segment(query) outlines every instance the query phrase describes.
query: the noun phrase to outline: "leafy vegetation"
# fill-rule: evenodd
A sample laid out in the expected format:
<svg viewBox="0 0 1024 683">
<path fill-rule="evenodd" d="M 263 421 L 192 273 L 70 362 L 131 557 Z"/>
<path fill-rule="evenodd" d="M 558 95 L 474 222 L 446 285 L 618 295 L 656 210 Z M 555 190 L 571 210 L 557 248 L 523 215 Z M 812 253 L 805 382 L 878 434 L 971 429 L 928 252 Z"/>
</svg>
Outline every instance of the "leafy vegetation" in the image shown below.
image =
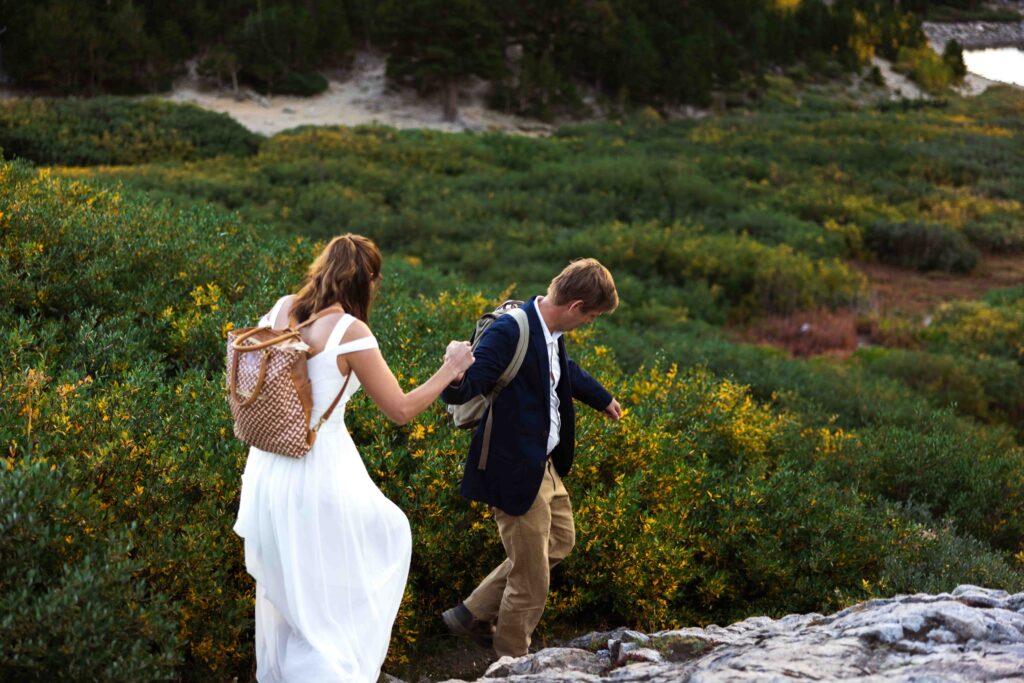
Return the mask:
<svg viewBox="0 0 1024 683">
<path fill-rule="evenodd" d="M 917 47 L 901 47 L 893 67 L 896 71 L 904 73 L 918 83 L 925 92 L 934 95 L 943 95 L 954 81 L 960 80 L 966 72 L 962 57 L 962 50 L 949 49 L 942 55 L 938 55 L 928 44 Z M 947 47 L 954 45 L 952 41 Z"/>
<path fill-rule="evenodd" d="M 406 388 L 426 380 L 447 340 L 464 337 L 474 317 L 507 293 L 529 296 L 570 258 L 597 255 L 614 271 L 624 303 L 618 312 L 570 340 L 572 353 L 619 397 L 627 411 L 619 424 L 584 410 L 572 487 L 579 547 L 556 572 L 543 632 L 615 623 L 654 629 L 800 611 L 831 611 L 865 598 L 973 583 L 1024 591 L 1024 461 L 1021 443 L 1024 288 L 1015 286 L 939 307 L 928 322 L 894 332 L 900 348 L 864 348 L 850 358 L 793 359 L 781 350 L 732 342 L 722 326 L 809 309 L 838 318 L 866 299 L 856 260 L 893 260 L 916 268 L 969 269 L 972 258 L 1020 251 L 1024 99 L 1004 88 L 972 102 L 887 111 L 798 98 L 698 122 L 663 123 L 650 110 L 625 121 L 564 128 L 549 140 L 363 128 L 297 129 L 257 143 L 218 119 L 106 101 L 97 111 L 66 102 L 61 126 L 48 119 L 50 103 L 30 103 L 10 129 L 44 150 L 45 131 L 90 130 L 99 111 L 148 121 L 142 138 L 129 126 L 103 137 L 77 132 L 35 160 L 77 164 L 133 148 L 120 162 L 161 160 L 128 168 L 35 168 L 22 160 L 0 164 L 0 340 L 0 433 L 5 447 L 0 475 L 0 602 L 0 679 L 45 680 L 60 678 L 227 680 L 249 677 L 252 660 L 252 588 L 232 526 L 246 448 L 232 438 L 223 385 L 223 337 L 229 328 L 254 320 L 283 292 L 295 289 L 320 239 L 350 229 L 373 236 L 387 253 L 385 284 L 370 323 Z M 457 490 L 467 438 L 438 406 L 407 426 L 395 427 L 361 395 L 346 416 L 372 478 L 411 517 L 414 564 L 386 668 L 412 678 L 416 656 L 435 646 L 439 611 L 461 597 L 503 556 L 488 510 L 461 499 Z"/>
<path fill-rule="evenodd" d="M 191 105 L 179 105 L 155 99 L 137 101 L 107 97 L 84 100 L 39 99 L 21 100 L 0 100 L 0 147 L 8 157 L 18 157 L 42 164 L 97 165 L 137 164 L 151 162 L 193 160 L 223 155 L 246 156 L 254 153 L 258 146 L 258 137 L 224 114 L 213 113 Z"/>
<path fill-rule="evenodd" d="M 842 284 L 847 271 L 835 255 L 865 248 L 846 236 L 834 242 L 807 240 L 819 224 L 776 208 L 748 209 L 713 180 L 663 175 L 652 190 L 637 162 L 570 160 L 561 148 L 586 149 L 605 133 L 583 129 L 546 141 L 359 130 L 299 131 L 264 143 L 253 188 L 225 173 L 237 164 L 226 159 L 137 169 L 141 185 L 162 176 L 169 185 L 164 199 L 5 161 L 0 167 L 0 295 L 12 304 L 0 312 L 3 327 L 0 432 L 6 447 L 0 490 L 5 509 L 24 510 L 24 517 L 6 518 L 0 597 L 11 607 L 1 624 L 0 673 L 32 681 L 100 670 L 113 680 L 178 676 L 188 680 L 227 680 L 248 675 L 251 659 L 251 581 L 244 571 L 240 543 L 231 533 L 245 448 L 232 438 L 223 389 L 223 334 L 230 326 L 254 319 L 282 292 L 294 289 L 318 245 L 189 198 L 184 189 L 253 202 L 257 192 L 306 180 L 313 188 L 294 209 L 271 192 L 257 212 L 281 220 L 316 217 L 321 203 L 347 210 L 405 204 L 404 186 L 421 199 L 450 187 L 448 216 L 476 224 L 503 225 L 486 212 L 491 174 L 515 181 L 501 208 L 552 240 L 523 240 L 521 258 L 538 262 L 524 272 L 537 282 L 566 256 L 554 235 L 578 250 L 590 244 L 620 272 L 626 312 L 635 305 L 654 325 L 606 327 L 572 336 L 573 353 L 621 398 L 628 412 L 617 425 L 585 413 L 572 483 L 580 544 L 557 574 L 543 628 L 613 622 L 655 628 L 806 610 L 833 610 L 864 598 L 973 582 L 1015 590 L 1024 589 L 1021 451 L 1011 434 L 932 407 L 915 391 L 867 366 L 789 360 L 777 352 L 728 343 L 716 329 L 664 315 L 673 297 L 704 301 L 710 319 L 723 301 L 750 310 L 787 305 L 771 291 L 815 297 L 823 278 Z M 415 540 L 413 574 L 394 635 L 388 669 L 401 673 L 432 642 L 438 611 L 465 593 L 502 555 L 488 512 L 456 492 L 467 441 L 439 408 L 396 428 L 362 396 L 348 412 L 350 429 L 376 482 L 410 516 Z M 384 291 L 371 323 L 405 387 L 427 379 L 446 340 L 463 336 L 473 317 L 504 293 L 492 283 L 480 294 L 410 256 L 389 258 Z M 998 334 L 958 308 L 933 323 L 934 345 L 1010 355 L 1020 291 L 1007 290 L 978 305 L 1008 317 Z M 581 189 L 575 208 L 599 217 L 600 230 L 556 231 L 530 216 L 570 214 L 544 186 L 570 197 L 568 177 Z M 446 245 L 473 233 L 438 221 L 437 232 L 405 232 L 409 250 L 455 255 Z M 626 373 L 606 340 L 627 354 L 639 344 L 661 348 L 665 358 Z M 653 150 L 654 130 L 616 129 L 601 155 L 624 133 Z M 447 261 L 483 284 L 493 264 Z M 631 226 L 607 214 L 633 206 L 642 220 Z M 771 238 L 728 232 L 729 216 Z M 680 212 L 670 224 L 648 215 L 667 210 L 668 196 Z M 47 643 L 73 631 L 59 657 Z M 624 294 L 664 289 L 645 303 Z M 785 235 L 804 236 L 806 250 L 786 245 Z M 685 138 L 700 140 L 701 128 L 689 126 Z"/>
<path fill-rule="evenodd" d="M 266 141 L 254 157 L 217 159 L 193 164 L 73 171 L 77 177 L 118 180 L 184 204 L 200 198 L 237 210 L 249 221 L 277 226 L 279 233 L 323 238 L 349 226 L 374 237 L 387 251 L 407 253 L 480 284 L 502 287 L 513 281 L 533 290 L 545 286 L 553 267 L 585 252 L 604 260 L 618 274 L 625 299 L 636 303 L 621 315 L 625 327 L 697 319 L 719 324 L 764 313 L 853 304 L 862 296 L 862 278 L 847 259 L 877 259 L 929 270 L 970 271 L 982 250 L 1013 251 L 1024 245 L 1019 217 L 1024 186 L 1020 115 L 1024 107 L 1019 93 L 995 89 L 973 103 L 902 112 L 850 111 L 813 104 L 795 109 L 769 105 L 766 111 L 738 113 L 700 122 L 662 123 L 641 115 L 626 122 L 567 127 L 550 139 L 526 139 L 494 134 L 452 136 L 424 130 L 398 131 L 382 127 L 294 129 Z"/>
</svg>

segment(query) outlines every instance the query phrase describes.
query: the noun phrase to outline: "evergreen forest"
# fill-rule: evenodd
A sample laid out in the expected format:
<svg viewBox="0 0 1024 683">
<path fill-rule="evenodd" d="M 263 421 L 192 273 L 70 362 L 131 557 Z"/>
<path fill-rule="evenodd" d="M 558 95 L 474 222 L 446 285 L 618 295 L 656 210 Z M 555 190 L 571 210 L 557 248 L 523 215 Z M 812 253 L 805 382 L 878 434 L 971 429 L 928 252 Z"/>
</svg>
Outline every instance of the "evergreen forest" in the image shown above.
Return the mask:
<svg viewBox="0 0 1024 683">
<path fill-rule="evenodd" d="M 313 94 L 328 87 L 322 70 L 345 67 L 357 49 L 379 49 L 388 55 L 388 78 L 424 93 L 441 93 L 453 115 L 458 84 L 471 75 L 492 82 L 491 107 L 541 118 L 579 110 L 585 96 L 592 91 L 612 104 L 669 106 L 681 103 L 707 104 L 713 91 L 794 63 L 807 64 L 813 71 L 854 70 L 877 54 L 895 62 L 901 48 L 914 49 L 926 44 L 919 21 L 936 8 L 976 11 L 982 0 L 909 0 L 722 0 L 715 2 L 681 2 L 677 0 L 317 0 L 188 0 L 172 3 L 136 0 L 0 0 L 0 69 L 15 85 L 60 94 L 96 95 L 153 93 L 167 90 L 192 59 L 201 75 L 275 94 Z"/>
</svg>

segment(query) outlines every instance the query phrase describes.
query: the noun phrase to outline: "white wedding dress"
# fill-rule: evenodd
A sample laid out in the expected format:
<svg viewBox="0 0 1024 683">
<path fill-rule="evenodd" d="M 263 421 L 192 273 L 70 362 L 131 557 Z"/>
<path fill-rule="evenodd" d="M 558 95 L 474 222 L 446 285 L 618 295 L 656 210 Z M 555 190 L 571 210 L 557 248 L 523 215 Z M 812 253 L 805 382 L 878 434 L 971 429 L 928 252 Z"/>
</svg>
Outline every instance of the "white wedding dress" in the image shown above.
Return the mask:
<svg viewBox="0 0 1024 683">
<path fill-rule="evenodd" d="M 300 460 L 251 448 L 242 479 L 240 510 L 233 530 L 244 539 L 246 569 L 256 581 L 255 601 L 257 680 L 261 683 L 352 682 L 375 683 L 380 673 L 408 575 L 412 544 L 409 523 L 404 513 L 383 494 L 371 480 L 344 423 L 345 404 L 361 385 L 354 376 L 330 419 L 320 429 L 312 450 Z M 346 313 L 338 322 L 322 352 L 311 357 L 307 366 L 314 394 L 312 417 L 314 423 L 338 394 L 345 379 L 336 365 L 337 355 L 377 347 L 373 336 L 343 344 L 339 343 L 354 318 Z M 281 301 L 264 320 L 273 320 Z"/>
</svg>

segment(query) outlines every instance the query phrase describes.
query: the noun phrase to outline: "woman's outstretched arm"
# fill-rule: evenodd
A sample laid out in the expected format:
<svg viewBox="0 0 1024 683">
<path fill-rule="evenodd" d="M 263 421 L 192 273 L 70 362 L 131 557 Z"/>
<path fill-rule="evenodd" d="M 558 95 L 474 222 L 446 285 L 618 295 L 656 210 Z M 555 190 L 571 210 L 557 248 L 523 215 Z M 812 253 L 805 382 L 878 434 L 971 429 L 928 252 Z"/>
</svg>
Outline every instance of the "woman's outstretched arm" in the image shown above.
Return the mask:
<svg viewBox="0 0 1024 683">
<path fill-rule="evenodd" d="M 399 424 L 405 424 L 422 412 L 436 399 L 447 385 L 458 380 L 473 362 L 474 358 L 468 342 L 453 342 L 449 344 L 443 364 L 425 383 L 406 393 L 402 389 L 378 348 L 356 351 L 339 358 L 339 364 L 344 360 L 355 373 L 366 392 L 388 418 Z M 369 328 L 360 320 L 351 325 L 345 336 L 345 343 L 369 335 Z"/>
</svg>

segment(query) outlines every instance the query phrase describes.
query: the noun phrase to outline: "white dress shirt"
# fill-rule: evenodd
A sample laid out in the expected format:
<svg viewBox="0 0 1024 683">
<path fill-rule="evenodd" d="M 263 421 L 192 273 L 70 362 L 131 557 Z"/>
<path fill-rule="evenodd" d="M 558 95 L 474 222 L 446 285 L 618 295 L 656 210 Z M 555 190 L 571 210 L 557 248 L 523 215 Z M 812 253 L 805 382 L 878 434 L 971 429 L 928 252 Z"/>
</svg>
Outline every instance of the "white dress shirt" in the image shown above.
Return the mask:
<svg viewBox="0 0 1024 683">
<path fill-rule="evenodd" d="M 560 429 L 561 419 L 559 410 L 560 403 L 556 390 L 561 374 L 560 362 L 558 348 L 558 339 L 562 336 L 562 332 L 550 332 L 538 305 L 537 310 L 545 339 L 548 358 L 550 386 L 550 423 L 547 444 L 547 453 L 550 454 L 560 441 Z M 538 304 L 544 299 L 539 296 L 536 300 Z"/>
</svg>

